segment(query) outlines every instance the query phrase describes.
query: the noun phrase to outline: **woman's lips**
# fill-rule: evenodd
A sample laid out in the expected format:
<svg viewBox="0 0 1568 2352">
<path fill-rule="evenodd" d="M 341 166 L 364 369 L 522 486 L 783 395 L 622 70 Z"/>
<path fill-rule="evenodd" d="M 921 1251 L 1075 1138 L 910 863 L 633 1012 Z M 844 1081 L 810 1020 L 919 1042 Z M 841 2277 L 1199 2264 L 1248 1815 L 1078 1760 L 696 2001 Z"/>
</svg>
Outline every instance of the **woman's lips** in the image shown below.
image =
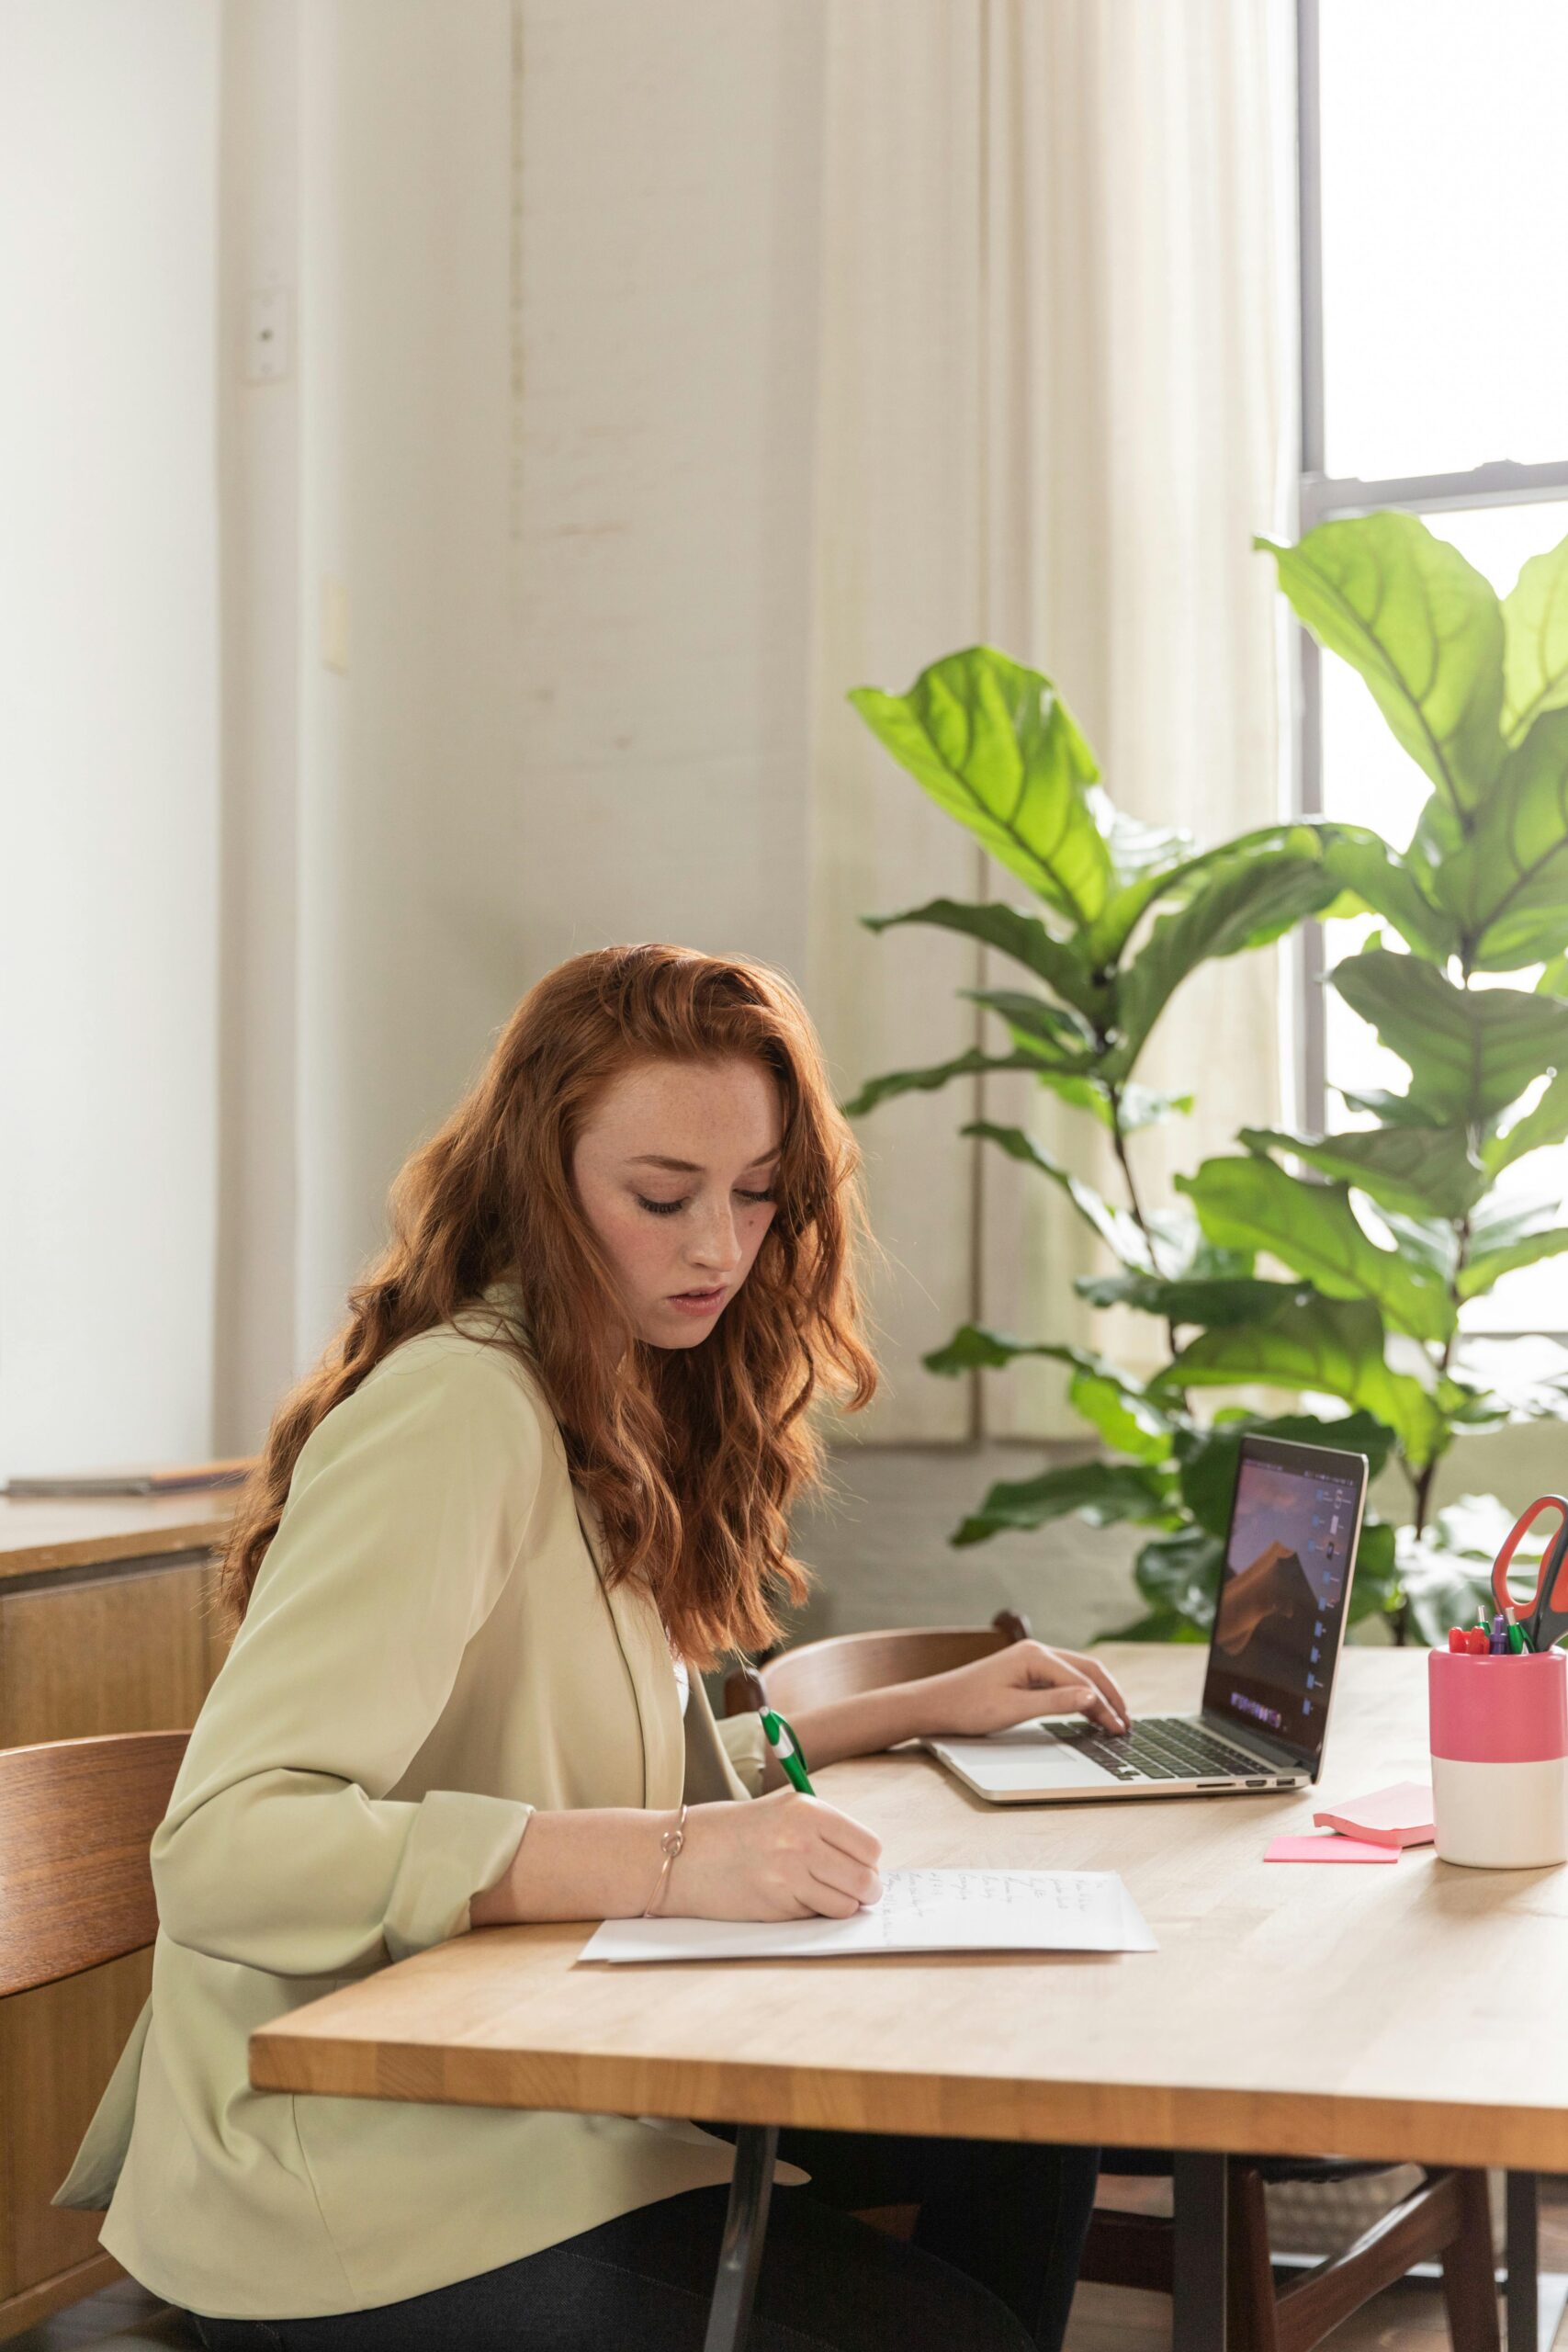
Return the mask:
<svg viewBox="0 0 1568 2352">
<path fill-rule="evenodd" d="M 704 1292 L 690 1292 L 673 1295 L 666 1302 L 678 1311 L 694 1316 L 707 1316 L 715 1312 L 723 1302 L 726 1293 L 721 1285 Z"/>
</svg>

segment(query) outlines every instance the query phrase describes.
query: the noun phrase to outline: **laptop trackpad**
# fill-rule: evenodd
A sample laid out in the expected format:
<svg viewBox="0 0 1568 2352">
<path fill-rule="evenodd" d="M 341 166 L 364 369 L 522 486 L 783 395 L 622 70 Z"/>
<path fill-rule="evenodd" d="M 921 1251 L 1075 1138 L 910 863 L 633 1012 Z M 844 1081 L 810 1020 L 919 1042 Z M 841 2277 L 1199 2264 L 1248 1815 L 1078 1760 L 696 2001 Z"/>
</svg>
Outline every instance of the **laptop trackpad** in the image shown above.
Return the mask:
<svg viewBox="0 0 1568 2352">
<path fill-rule="evenodd" d="M 1046 1732 L 1021 1733 L 968 1739 L 931 1740 L 928 1744 L 937 1756 L 951 1758 L 955 1767 L 997 1790 L 1118 1786 L 1116 1776 Z"/>
</svg>

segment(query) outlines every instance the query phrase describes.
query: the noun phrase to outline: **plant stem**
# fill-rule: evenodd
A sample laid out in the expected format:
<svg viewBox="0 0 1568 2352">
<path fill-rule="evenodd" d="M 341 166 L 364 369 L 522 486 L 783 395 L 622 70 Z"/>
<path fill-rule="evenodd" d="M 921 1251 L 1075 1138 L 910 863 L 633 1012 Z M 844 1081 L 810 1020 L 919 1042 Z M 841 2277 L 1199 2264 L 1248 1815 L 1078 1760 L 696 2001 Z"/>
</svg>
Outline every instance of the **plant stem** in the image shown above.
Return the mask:
<svg viewBox="0 0 1568 2352">
<path fill-rule="evenodd" d="M 1439 1383 L 1449 1373 L 1457 1339 L 1461 1278 L 1466 1264 L 1472 1235 L 1469 1213 L 1456 1221 L 1456 1250 L 1453 1272 L 1449 1284 L 1455 1326 L 1445 1343 L 1437 1369 Z M 1426 1529 L 1438 1457 L 1435 1454 L 1417 1476 L 1404 1464 L 1413 1487 L 1415 1534 L 1418 1540 Z M 1408 1639 L 1409 1601 L 1403 1599 L 1392 1620 L 1394 1645 L 1404 1646 Z"/>
<path fill-rule="evenodd" d="M 1111 1128 L 1113 1150 L 1124 1179 L 1131 1213 L 1145 1242 L 1152 1272 L 1157 1277 L 1161 1272 L 1153 1234 L 1143 1211 L 1127 1147 L 1127 1138 L 1122 1124 L 1122 1099 L 1120 1088 L 1108 1080 L 1107 1089 L 1111 1114 Z M 1167 1329 L 1169 1351 L 1173 1359 L 1179 1353 L 1176 1324 L 1168 1320 Z"/>
<path fill-rule="evenodd" d="M 1122 1123 L 1121 1092 L 1115 1084 L 1108 1082 L 1107 1088 L 1111 1114 L 1111 1130 L 1113 1150 L 1124 1179 L 1131 1213 L 1147 1248 L 1151 1269 L 1157 1275 L 1160 1272 L 1153 1238 L 1141 1205 Z"/>
</svg>

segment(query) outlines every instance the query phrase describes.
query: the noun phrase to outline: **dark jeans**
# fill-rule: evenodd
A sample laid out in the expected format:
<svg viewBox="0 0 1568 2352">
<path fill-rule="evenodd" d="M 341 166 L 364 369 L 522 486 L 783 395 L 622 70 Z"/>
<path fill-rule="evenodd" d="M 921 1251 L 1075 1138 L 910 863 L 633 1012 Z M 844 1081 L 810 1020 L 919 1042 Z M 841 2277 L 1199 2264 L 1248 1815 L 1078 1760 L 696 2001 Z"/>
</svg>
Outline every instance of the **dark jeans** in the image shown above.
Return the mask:
<svg viewBox="0 0 1568 2352">
<path fill-rule="evenodd" d="M 779 2153 L 812 2174 L 810 2186 L 773 2191 L 748 2352 L 1058 2352 L 1096 2188 L 1095 2150 L 785 2130 Z M 716 2186 L 658 2201 L 508 2266 L 394 2304 L 333 2316 L 271 2322 L 197 2319 L 208 2352 L 700 2352 L 728 2193 Z M 851 2218 L 852 2209 L 919 2203 L 921 2211 L 913 2244 L 901 2243 Z"/>
</svg>

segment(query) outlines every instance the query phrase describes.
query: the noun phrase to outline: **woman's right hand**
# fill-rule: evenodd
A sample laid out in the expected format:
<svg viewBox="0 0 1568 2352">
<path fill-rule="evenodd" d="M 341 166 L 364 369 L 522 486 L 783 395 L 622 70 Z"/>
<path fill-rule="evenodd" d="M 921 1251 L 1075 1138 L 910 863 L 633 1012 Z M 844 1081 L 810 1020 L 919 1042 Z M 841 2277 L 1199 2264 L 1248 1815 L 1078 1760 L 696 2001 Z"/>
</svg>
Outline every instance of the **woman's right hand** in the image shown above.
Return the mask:
<svg viewBox="0 0 1568 2352">
<path fill-rule="evenodd" d="M 688 1813 L 682 1850 L 673 1864 L 660 1911 L 662 1915 L 750 1920 L 784 1920 L 812 1917 L 846 1917 L 880 1898 L 880 1842 L 872 1832 L 830 1804 L 788 1787 L 756 1799 L 694 1805 Z"/>
</svg>

